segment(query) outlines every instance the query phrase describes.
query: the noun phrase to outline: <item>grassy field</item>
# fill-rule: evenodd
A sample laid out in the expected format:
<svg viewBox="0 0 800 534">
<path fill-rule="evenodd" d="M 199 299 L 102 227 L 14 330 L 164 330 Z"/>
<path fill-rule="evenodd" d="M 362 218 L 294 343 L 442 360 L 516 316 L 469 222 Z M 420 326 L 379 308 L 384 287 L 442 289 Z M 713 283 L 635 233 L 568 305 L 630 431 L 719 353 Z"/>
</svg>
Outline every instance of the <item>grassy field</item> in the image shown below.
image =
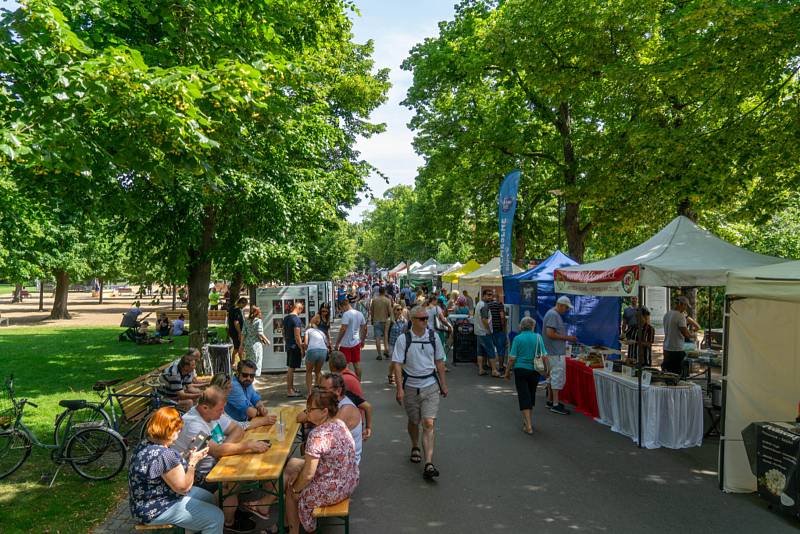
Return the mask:
<svg viewBox="0 0 800 534">
<path fill-rule="evenodd" d="M 177 338 L 174 344 L 141 346 L 117 341 L 120 328 L 52 328 L 4 328 L 0 334 L 0 378 L 14 373 L 16 396 L 27 398 L 37 404 L 38 408 L 26 407 L 24 421 L 43 442 L 51 443 L 55 418 L 63 409 L 57 405 L 61 399 L 99 399 L 90 387 L 96 380 L 116 378 L 132 379 L 180 356 L 185 349 L 189 338 Z M 127 477 L 122 473 L 110 481 L 90 482 L 80 477 L 71 467 L 64 466 L 51 490 L 39 481 L 43 473 L 52 473 L 56 468 L 49 458 L 49 451 L 35 448 L 29 460 L 20 470 L 0 482 L 0 533 L 33 532 L 62 533 L 84 533 L 104 519 L 127 489 Z"/>
<path fill-rule="evenodd" d="M 0 297 L 5 296 L 11 295 L 13 293 L 14 287 L 13 285 L 5 284 L 0 284 Z"/>
</svg>

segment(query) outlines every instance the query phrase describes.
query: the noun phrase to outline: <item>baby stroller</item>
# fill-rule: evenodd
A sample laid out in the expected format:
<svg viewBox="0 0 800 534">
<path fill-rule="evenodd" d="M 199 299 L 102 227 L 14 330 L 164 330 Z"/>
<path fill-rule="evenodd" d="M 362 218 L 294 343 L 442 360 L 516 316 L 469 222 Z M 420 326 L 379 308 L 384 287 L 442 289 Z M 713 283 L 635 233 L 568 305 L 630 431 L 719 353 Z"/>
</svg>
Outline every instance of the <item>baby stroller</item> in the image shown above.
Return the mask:
<svg viewBox="0 0 800 534">
<path fill-rule="evenodd" d="M 118 339 L 120 342 L 125 341 L 132 341 L 138 344 L 142 342 L 146 335 L 140 333 L 139 330 L 142 324 L 138 317 L 142 312 L 139 308 L 134 308 L 123 314 L 120 326 L 127 329 L 119 335 Z M 150 313 L 141 318 L 144 319 L 150 315 Z"/>
</svg>

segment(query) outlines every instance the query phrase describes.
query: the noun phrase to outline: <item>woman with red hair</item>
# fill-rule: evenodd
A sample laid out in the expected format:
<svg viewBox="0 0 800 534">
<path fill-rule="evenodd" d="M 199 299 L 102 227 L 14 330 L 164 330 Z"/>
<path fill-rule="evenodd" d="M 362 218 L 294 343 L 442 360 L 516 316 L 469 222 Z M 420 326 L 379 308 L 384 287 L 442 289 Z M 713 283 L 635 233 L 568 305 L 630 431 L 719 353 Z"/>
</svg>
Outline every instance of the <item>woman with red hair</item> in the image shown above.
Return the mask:
<svg viewBox="0 0 800 534">
<path fill-rule="evenodd" d="M 147 439 L 141 442 L 133 452 L 129 467 L 129 503 L 132 516 L 144 524 L 157 525 L 170 524 L 205 534 L 219 534 L 223 532 L 224 519 L 222 511 L 216 506 L 214 496 L 204 489 L 193 487 L 195 467 L 208 453 L 207 446 L 199 451 L 193 450 L 186 459 L 169 447 L 176 440 L 183 425 L 179 412 L 170 406 L 157 410 L 148 423 L 146 431 Z"/>
</svg>

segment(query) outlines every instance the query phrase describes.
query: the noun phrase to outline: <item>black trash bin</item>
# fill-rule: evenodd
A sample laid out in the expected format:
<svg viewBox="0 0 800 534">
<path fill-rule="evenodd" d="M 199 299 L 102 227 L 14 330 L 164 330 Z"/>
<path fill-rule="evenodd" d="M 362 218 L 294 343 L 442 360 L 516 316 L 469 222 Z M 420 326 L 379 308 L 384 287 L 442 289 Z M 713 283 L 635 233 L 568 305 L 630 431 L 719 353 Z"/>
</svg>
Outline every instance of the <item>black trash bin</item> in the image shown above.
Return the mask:
<svg viewBox="0 0 800 534">
<path fill-rule="evenodd" d="M 476 362 L 477 354 L 477 340 L 474 331 L 474 327 L 470 318 L 465 318 L 454 320 L 453 362 Z"/>
</svg>

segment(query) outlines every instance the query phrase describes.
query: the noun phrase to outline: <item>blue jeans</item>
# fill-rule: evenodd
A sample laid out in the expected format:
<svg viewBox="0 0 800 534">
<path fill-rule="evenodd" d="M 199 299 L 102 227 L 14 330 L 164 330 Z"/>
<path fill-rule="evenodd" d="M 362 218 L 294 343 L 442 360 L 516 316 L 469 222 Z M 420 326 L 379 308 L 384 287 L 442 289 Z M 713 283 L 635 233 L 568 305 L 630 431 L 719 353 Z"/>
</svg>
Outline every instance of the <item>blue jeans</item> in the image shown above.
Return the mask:
<svg viewBox="0 0 800 534">
<path fill-rule="evenodd" d="M 491 334 L 487 335 L 481 335 L 477 336 L 478 340 L 478 356 L 480 357 L 484 356 L 491 360 L 496 357 L 495 348 L 492 338 Z"/>
<path fill-rule="evenodd" d="M 172 524 L 188 530 L 209 534 L 223 534 L 224 516 L 222 510 L 216 505 L 214 495 L 202 488 L 192 487 L 188 494 L 182 498 L 150 523 L 152 525 L 160 525 Z"/>
<path fill-rule="evenodd" d="M 506 355 L 507 337 L 506 332 L 493 332 L 491 336 L 493 344 L 496 349 L 497 355 L 501 361 L 504 361 Z"/>
</svg>

